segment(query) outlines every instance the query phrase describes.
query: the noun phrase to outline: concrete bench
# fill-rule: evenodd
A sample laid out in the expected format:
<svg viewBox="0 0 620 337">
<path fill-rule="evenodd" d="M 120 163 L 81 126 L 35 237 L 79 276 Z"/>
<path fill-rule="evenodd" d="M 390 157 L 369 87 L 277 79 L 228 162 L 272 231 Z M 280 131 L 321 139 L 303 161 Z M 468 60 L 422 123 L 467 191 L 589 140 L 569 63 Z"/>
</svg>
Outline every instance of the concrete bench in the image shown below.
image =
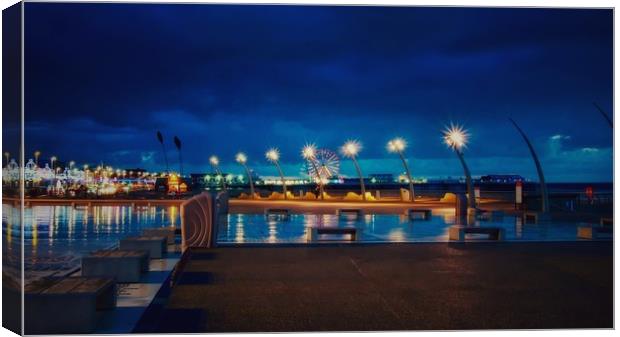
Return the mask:
<svg viewBox="0 0 620 337">
<path fill-rule="evenodd" d="M 489 240 L 495 240 L 500 241 L 504 239 L 504 229 L 499 227 L 480 227 L 460 226 L 454 225 L 449 228 L 449 240 L 454 241 L 465 241 L 465 234 L 487 234 Z"/>
<path fill-rule="evenodd" d="M 49 334 L 90 333 L 95 332 L 98 310 L 106 310 L 114 308 L 116 304 L 116 285 L 113 279 L 102 278 L 70 277 L 59 279 L 46 279 L 33 282 L 25 287 L 25 304 L 24 309 L 26 334 Z"/>
<path fill-rule="evenodd" d="M 523 214 L 523 222 L 526 223 L 531 223 L 548 222 L 551 220 L 550 216 L 548 213 L 544 213 L 535 211 L 524 211 Z"/>
<path fill-rule="evenodd" d="M 143 236 L 157 236 L 166 237 L 168 246 L 175 243 L 176 228 L 174 227 L 162 227 L 160 228 L 148 228 L 143 230 L 142 233 Z"/>
<path fill-rule="evenodd" d="M 265 210 L 265 216 L 269 217 L 288 218 L 290 214 L 290 213 L 289 209 L 277 208 L 270 208 Z"/>
<path fill-rule="evenodd" d="M 500 220 L 504 218 L 504 213 L 503 211 L 491 210 L 478 210 L 478 214 L 477 215 L 478 219 L 486 221 Z"/>
<path fill-rule="evenodd" d="M 418 219 L 417 215 L 420 214 L 422 215 L 421 219 L 426 220 L 430 220 L 432 215 L 432 210 L 428 209 L 410 209 L 408 210 L 407 211 L 407 215 L 408 215 L 410 219 Z"/>
<path fill-rule="evenodd" d="M 613 233 L 612 227 L 594 226 L 582 226 L 577 228 L 577 237 L 583 239 L 594 239 L 594 240 L 602 238 L 611 238 Z"/>
<path fill-rule="evenodd" d="M 149 265 L 149 252 L 140 250 L 103 250 L 94 252 L 89 255 L 82 258 L 82 275 L 90 277 L 107 277 L 114 278 L 118 282 L 124 283 L 139 282 L 141 274 L 148 271 Z"/>
<path fill-rule="evenodd" d="M 125 238 L 120 240 L 119 245 L 119 250 L 141 250 L 148 251 L 150 259 L 151 258 L 159 259 L 162 258 L 163 254 L 167 252 L 167 244 L 166 246 L 167 239 L 166 237 L 158 236 L 140 236 L 136 237 L 131 237 Z"/>
<path fill-rule="evenodd" d="M 362 229 L 351 227 L 341 228 L 343 227 L 307 227 L 307 241 L 309 242 L 318 241 L 318 235 L 324 234 L 339 235 L 350 235 L 350 241 L 360 241 Z"/>
<path fill-rule="evenodd" d="M 613 226 L 613 218 L 600 217 L 600 225 L 603 226 Z"/>
<path fill-rule="evenodd" d="M 339 216 L 344 216 L 346 217 L 350 216 L 354 216 L 359 219 L 360 218 L 361 218 L 364 214 L 362 209 L 338 209 L 336 214 Z"/>
</svg>

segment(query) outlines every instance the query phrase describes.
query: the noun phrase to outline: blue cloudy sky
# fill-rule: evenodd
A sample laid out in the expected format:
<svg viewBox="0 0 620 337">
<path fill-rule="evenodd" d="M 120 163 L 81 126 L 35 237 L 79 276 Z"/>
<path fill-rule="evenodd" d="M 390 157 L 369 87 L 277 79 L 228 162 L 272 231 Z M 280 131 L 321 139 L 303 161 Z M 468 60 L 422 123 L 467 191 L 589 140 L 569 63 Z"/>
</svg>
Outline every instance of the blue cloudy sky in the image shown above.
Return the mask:
<svg viewBox="0 0 620 337">
<path fill-rule="evenodd" d="M 166 139 L 172 164 L 178 165 L 171 138 L 175 135 L 182 139 L 186 172 L 209 172 L 208 156 L 218 154 L 226 171 L 241 172 L 233 157 L 240 149 L 248 154 L 250 166 L 262 175 L 275 175 L 275 169 L 264 160 L 265 149 L 278 145 L 287 176 L 300 173 L 300 149 L 307 141 L 335 150 L 348 138 L 358 138 L 365 146 L 359 157 L 364 173 L 401 173 L 399 159 L 385 151 L 385 144 L 393 136 L 404 136 L 410 143 L 407 153 L 414 176 L 431 178 L 461 175 L 457 157 L 442 144 L 440 131 L 451 122 L 465 124 L 472 136 L 465 153 L 473 175 L 515 173 L 535 180 L 535 168 L 526 146 L 507 118 L 512 116 L 529 135 L 540 156 L 549 181 L 612 181 L 612 131 L 591 102 L 596 102 L 612 116 L 613 19 L 611 10 L 264 6 L 27 3 L 26 8 L 25 82 L 26 152 L 41 150 L 44 158 L 53 154 L 63 160 L 162 170 L 164 165 L 155 134 L 160 129 Z M 342 175 L 354 175 L 350 161 L 342 159 Z"/>
</svg>

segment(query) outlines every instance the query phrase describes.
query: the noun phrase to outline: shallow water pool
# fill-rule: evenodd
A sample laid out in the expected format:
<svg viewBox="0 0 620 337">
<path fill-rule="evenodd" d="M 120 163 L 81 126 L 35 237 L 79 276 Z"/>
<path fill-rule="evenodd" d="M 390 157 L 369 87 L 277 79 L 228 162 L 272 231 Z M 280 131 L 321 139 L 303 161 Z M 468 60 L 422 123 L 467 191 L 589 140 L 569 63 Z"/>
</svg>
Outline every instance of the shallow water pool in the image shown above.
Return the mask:
<svg viewBox="0 0 620 337">
<path fill-rule="evenodd" d="M 341 216 L 329 214 L 291 214 L 288 218 L 273 216 L 268 217 L 262 214 L 229 214 L 225 220 L 221 221 L 218 234 L 218 242 L 224 244 L 265 243 L 306 243 L 306 227 L 356 227 L 362 229 L 361 241 L 368 242 L 448 242 L 448 228 L 456 223 L 453 211 L 437 212 L 433 211 L 433 215 L 429 220 L 417 219 L 412 220 L 404 215 L 364 215 L 358 219 L 354 216 Z M 583 224 L 555 222 L 543 224 L 524 224 L 520 217 L 506 216 L 492 221 L 477 220 L 469 225 L 484 227 L 488 226 L 505 228 L 505 240 L 516 241 L 576 241 L 577 227 Z M 329 240 L 342 241 L 346 236 L 326 235 L 318 238 L 329 242 Z"/>
</svg>

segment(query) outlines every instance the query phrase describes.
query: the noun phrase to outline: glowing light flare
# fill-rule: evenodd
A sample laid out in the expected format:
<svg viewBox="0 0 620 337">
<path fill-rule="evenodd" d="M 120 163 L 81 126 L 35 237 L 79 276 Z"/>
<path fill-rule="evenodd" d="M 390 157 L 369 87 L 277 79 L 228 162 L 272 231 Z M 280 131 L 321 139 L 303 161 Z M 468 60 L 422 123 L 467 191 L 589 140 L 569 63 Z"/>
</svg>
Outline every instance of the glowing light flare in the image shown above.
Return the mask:
<svg viewBox="0 0 620 337">
<path fill-rule="evenodd" d="M 352 158 L 356 157 L 359 152 L 360 152 L 362 148 L 362 144 L 359 141 L 355 140 L 349 140 L 341 147 L 341 151 L 343 155 L 347 157 Z"/>
<path fill-rule="evenodd" d="M 308 160 L 310 159 L 314 159 L 316 156 L 317 149 L 315 144 L 307 144 L 303 147 L 302 152 L 302 156 L 303 158 Z"/>
<path fill-rule="evenodd" d="M 387 148 L 388 152 L 393 153 L 399 153 L 404 151 L 407 146 L 407 144 L 406 140 L 400 137 L 398 137 L 391 140 L 387 143 Z"/>
<path fill-rule="evenodd" d="M 451 148 L 456 150 L 460 150 L 466 146 L 470 136 L 467 130 L 462 127 L 463 126 L 451 124 L 450 127 L 446 127 L 446 128 L 443 132 L 443 138 L 446 145 Z"/>
<path fill-rule="evenodd" d="M 214 155 L 209 158 L 209 160 L 210 164 L 214 166 L 218 166 L 219 164 L 219 158 L 216 156 Z"/>
<path fill-rule="evenodd" d="M 247 161 L 247 156 L 242 152 L 238 152 L 240 153 L 237 153 L 235 158 L 238 163 L 244 165 Z M 216 165 L 218 164 L 213 164 Z"/>
<path fill-rule="evenodd" d="M 272 148 L 268 150 L 265 155 L 267 159 L 271 162 L 276 162 L 279 160 L 280 156 L 280 154 L 279 149 L 275 148 Z"/>
</svg>

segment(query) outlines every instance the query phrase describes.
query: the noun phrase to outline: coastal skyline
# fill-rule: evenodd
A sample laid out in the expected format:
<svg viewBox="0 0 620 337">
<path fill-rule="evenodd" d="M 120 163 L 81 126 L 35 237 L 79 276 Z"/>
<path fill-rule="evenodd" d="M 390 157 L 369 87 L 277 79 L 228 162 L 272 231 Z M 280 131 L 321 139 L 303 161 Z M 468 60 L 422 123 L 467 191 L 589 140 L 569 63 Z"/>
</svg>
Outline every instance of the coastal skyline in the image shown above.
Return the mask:
<svg viewBox="0 0 620 337">
<path fill-rule="evenodd" d="M 549 182 L 604 182 L 613 180 L 612 131 L 592 103 L 597 102 L 612 117 L 612 10 L 346 7 L 275 6 L 233 6 L 105 4 L 59 4 L 27 3 L 26 8 L 25 84 L 26 156 L 39 149 L 43 159 L 55 155 L 61 160 L 91 163 L 103 162 L 116 167 L 138 167 L 161 172 L 166 168 L 154 132 L 161 130 L 172 152 L 174 135 L 182 139 L 185 173 L 211 172 L 208 156 L 218 154 L 222 171 L 243 173 L 234 156 L 240 150 L 248 155 L 248 166 L 260 175 L 277 176 L 276 168 L 263 157 L 269 147 L 280 148 L 280 164 L 287 177 L 301 173 L 301 148 L 307 141 L 335 151 L 349 138 L 364 143 L 358 159 L 365 176 L 375 173 L 402 173 L 402 163 L 384 148 L 389 140 L 400 135 L 410 143 L 405 153 L 414 177 L 462 176 L 457 160 L 441 141 L 441 130 L 452 122 L 464 125 L 472 135 L 465 154 L 473 175 L 496 174 L 517 174 L 536 181 L 535 166 L 523 141 L 507 119 L 512 116 L 529 135 L 537 149 Z M 17 151 L 10 122 L 4 135 L 6 151 Z M 341 174 L 356 177 L 352 162 L 342 159 Z M 171 167 L 177 167 L 176 156 L 170 156 Z"/>
</svg>

